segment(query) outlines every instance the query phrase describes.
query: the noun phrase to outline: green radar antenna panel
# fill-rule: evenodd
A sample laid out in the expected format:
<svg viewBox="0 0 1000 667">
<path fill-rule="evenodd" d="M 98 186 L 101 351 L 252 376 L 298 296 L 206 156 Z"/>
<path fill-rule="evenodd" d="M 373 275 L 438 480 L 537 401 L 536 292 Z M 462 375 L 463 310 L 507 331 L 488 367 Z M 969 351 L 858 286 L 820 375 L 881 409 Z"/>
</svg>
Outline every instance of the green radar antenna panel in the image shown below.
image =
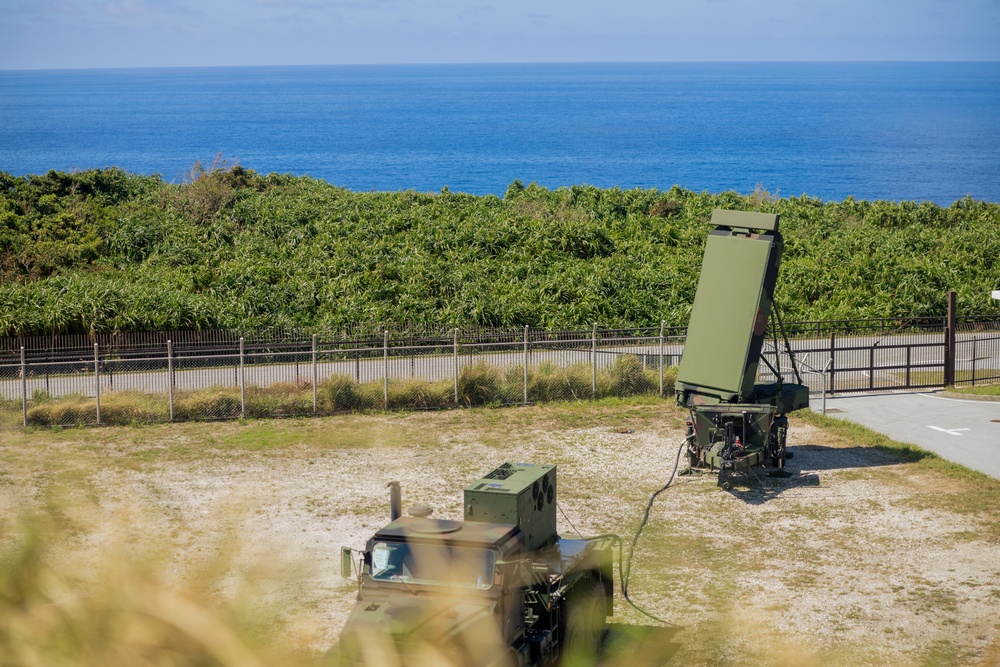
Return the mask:
<svg viewBox="0 0 1000 667">
<path fill-rule="evenodd" d="M 690 470 L 719 470 L 719 484 L 728 489 L 730 475 L 748 472 L 753 467 L 771 464 L 782 476 L 786 457 L 787 412 L 809 406 L 809 390 L 802 382 L 773 301 L 784 240 L 778 230 L 779 215 L 715 210 L 706 244 L 701 271 L 676 384 L 676 401 L 690 410 L 687 457 Z M 785 383 L 780 368 L 781 355 L 776 341 L 780 330 L 797 384 Z M 774 335 L 774 366 L 761 354 L 769 330 Z M 770 369 L 777 381 L 770 384 L 756 384 L 761 361 Z"/>
</svg>

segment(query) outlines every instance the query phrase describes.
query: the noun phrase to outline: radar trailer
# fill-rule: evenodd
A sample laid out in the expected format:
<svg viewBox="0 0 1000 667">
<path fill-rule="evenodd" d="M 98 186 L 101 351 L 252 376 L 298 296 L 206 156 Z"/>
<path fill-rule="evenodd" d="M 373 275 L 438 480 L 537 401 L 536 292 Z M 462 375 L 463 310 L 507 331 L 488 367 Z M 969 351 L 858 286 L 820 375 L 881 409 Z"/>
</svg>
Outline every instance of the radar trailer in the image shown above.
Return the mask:
<svg viewBox="0 0 1000 667">
<path fill-rule="evenodd" d="M 730 488 L 732 475 L 745 474 L 756 466 L 773 465 L 776 475 L 783 475 L 786 457 L 787 413 L 809 405 L 809 390 L 802 382 L 773 299 L 783 247 L 778 215 L 720 210 L 714 210 L 701 271 L 675 387 L 677 404 L 690 410 L 687 446 L 687 474 L 699 470 L 718 471 L 720 487 Z M 784 383 L 780 366 L 779 330 L 797 383 Z M 762 361 L 777 380 L 769 384 L 755 384 Z M 761 354 L 769 330 L 773 334 L 774 365 Z"/>
</svg>

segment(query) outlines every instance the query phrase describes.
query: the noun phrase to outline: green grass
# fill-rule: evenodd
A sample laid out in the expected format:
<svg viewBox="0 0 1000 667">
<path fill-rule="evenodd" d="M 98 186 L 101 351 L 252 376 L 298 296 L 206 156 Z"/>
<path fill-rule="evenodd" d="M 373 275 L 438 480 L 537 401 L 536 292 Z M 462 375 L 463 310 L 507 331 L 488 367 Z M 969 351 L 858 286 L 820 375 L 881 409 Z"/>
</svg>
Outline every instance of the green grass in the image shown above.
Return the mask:
<svg viewBox="0 0 1000 667">
<path fill-rule="evenodd" d="M 995 396 L 1000 397 L 1000 383 L 996 384 L 988 385 L 949 387 L 948 390 L 957 393 L 985 396 Z"/>
<path fill-rule="evenodd" d="M 837 436 L 843 440 L 853 442 L 860 446 L 868 447 L 887 455 L 900 462 L 917 463 L 924 469 L 940 472 L 950 477 L 963 479 L 988 486 L 1000 491 L 1000 482 L 982 473 L 948 461 L 935 454 L 916 445 L 897 441 L 864 426 L 849 421 L 828 416 L 808 410 L 801 410 L 793 414 L 798 418 L 806 422 L 822 428 L 829 434 Z"/>
<path fill-rule="evenodd" d="M 929 371 L 921 371 L 913 370 L 909 376 L 911 385 L 922 386 L 944 386 L 944 374 L 943 370 Z M 973 377 L 971 370 L 965 370 L 957 369 L 955 372 L 955 381 L 964 382 L 972 381 Z M 902 382 L 905 378 L 905 372 L 900 372 L 895 372 Z M 984 371 L 979 370 L 977 373 L 979 383 L 982 382 L 982 376 Z"/>
<path fill-rule="evenodd" d="M 269 420 L 248 420 L 237 424 L 211 440 L 211 446 L 220 450 L 253 451 L 274 451 L 297 448 L 303 451 L 320 452 L 345 448 L 399 447 L 406 445 L 416 447 L 428 444 L 427 440 L 418 432 L 382 421 L 376 429 L 363 418 L 352 418 L 348 421 L 339 423 L 336 429 L 331 430 L 328 423 L 312 420 L 296 420 L 276 422 Z"/>
</svg>

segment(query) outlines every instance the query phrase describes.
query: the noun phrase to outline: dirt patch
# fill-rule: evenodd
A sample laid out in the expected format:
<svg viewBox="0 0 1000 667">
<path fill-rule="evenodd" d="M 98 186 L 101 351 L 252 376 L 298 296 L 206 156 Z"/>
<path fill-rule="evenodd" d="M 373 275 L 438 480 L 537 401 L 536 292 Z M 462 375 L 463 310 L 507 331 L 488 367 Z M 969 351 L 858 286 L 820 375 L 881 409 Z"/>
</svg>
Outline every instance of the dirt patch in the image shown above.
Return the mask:
<svg viewBox="0 0 1000 667">
<path fill-rule="evenodd" d="M 240 544 L 239 562 L 249 565 L 262 559 L 304 569 L 295 592 L 297 611 L 314 630 L 303 635 L 312 650 L 321 651 L 335 640 L 354 598 L 353 584 L 339 577 L 339 546 L 362 547 L 372 532 L 388 520 L 387 481 L 400 481 L 405 505 L 430 504 L 438 517 L 461 518 L 461 488 L 506 460 L 557 463 L 561 534 L 615 532 L 630 539 L 647 499 L 669 476 L 682 435 L 682 414 L 660 404 L 609 408 L 549 407 L 377 417 L 350 417 L 283 423 L 193 425 L 135 430 L 104 429 L 82 442 L 54 437 L 22 440 L 17 453 L 18 468 L 0 479 L 0 507 L 6 514 L 19 502 L 36 502 L 47 483 L 22 447 L 36 447 L 39 466 L 51 468 L 54 451 L 84 471 L 90 493 L 106 517 L 140 516 L 135 522 L 167 542 L 177 578 L 193 563 L 211 556 L 221 532 L 229 532 Z M 826 436 L 819 428 L 792 420 L 790 478 L 750 477 L 727 493 L 716 486 L 714 477 L 683 477 L 657 501 L 635 557 L 631 588 L 634 599 L 654 613 L 680 626 L 678 664 L 988 664 L 1000 635 L 1000 557 L 984 526 L 997 523 L 996 503 L 977 512 L 940 499 L 969 493 L 968 484 L 894 459 L 893 455 Z M 616 622 L 640 625 L 642 617 L 619 601 Z M 89 547 L 99 553 L 102 540 L 90 537 Z M 212 446 L 197 447 L 201 431 Z M 254 447 L 262 440 L 277 442 L 273 447 Z"/>
</svg>

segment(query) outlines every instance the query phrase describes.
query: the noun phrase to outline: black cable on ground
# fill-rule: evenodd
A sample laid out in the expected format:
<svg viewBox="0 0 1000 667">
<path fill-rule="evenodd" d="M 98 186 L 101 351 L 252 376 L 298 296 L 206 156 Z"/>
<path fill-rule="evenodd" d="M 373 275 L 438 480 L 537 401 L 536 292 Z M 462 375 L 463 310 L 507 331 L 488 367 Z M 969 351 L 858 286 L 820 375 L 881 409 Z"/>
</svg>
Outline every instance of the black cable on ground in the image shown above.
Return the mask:
<svg viewBox="0 0 1000 667">
<path fill-rule="evenodd" d="M 663 492 L 670 487 L 676 475 L 682 453 L 690 438 L 685 438 L 678 451 L 674 467 L 666 484 L 651 495 L 647 503 L 642 520 L 634 535 L 630 545 L 627 561 L 622 561 L 623 541 L 621 537 L 615 534 L 609 534 L 583 538 L 589 541 L 612 539 L 617 545 L 619 560 L 619 579 L 623 597 L 630 606 L 641 614 L 657 622 L 667 625 L 677 627 L 677 625 L 658 617 L 643 609 L 631 600 L 628 591 L 628 585 L 635 548 L 642 531 L 647 523 L 653 502 Z"/>
<path fill-rule="evenodd" d="M 658 496 L 670 487 L 676 475 L 682 454 L 690 439 L 686 437 L 679 447 L 674 467 L 666 484 L 652 494 L 649 499 L 645 508 L 643 517 L 631 541 L 627 561 L 620 561 L 620 568 L 621 586 L 624 599 L 637 611 L 650 618 L 664 624 L 674 625 L 642 609 L 631 600 L 628 591 L 628 586 L 633 558 L 636 545 L 649 517 L 653 503 Z"/>
<path fill-rule="evenodd" d="M 558 510 L 573 530 L 579 537 L 583 537 L 579 530 L 576 527 L 569 518 L 568 516 L 559 504 L 557 502 L 556 506 Z M 587 539 L 598 539 L 596 538 L 584 538 Z"/>
</svg>

